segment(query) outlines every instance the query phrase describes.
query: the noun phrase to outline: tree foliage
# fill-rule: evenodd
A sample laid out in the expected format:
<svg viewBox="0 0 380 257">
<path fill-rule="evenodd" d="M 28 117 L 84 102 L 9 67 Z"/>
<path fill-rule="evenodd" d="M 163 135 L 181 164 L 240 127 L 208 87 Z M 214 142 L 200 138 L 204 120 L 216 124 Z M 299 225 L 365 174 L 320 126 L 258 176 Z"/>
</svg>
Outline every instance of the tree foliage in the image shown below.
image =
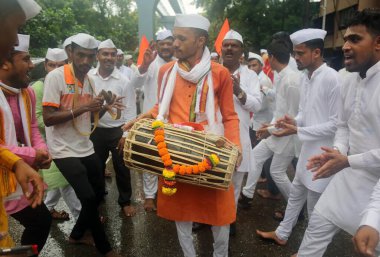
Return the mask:
<svg viewBox="0 0 380 257">
<path fill-rule="evenodd" d="M 214 42 L 214 40 L 217 36 L 225 18 L 229 18 L 230 28 L 235 30 L 242 34 L 248 51 L 257 51 L 261 48 L 266 48 L 270 41 L 273 34 L 279 31 L 286 31 L 290 33 L 302 28 L 310 25 L 312 17 L 318 10 L 318 3 L 313 4 L 308 1 L 302 0 L 196 0 L 197 6 L 202 6 L 205 10 L 211 22 L 210 33 L 210 42 Z"/>
<path fill-rule="evenodd" d="M 138 29 L 137 25 L 138 21 L 137 13 L 131 10 L 131 0 L 36 0 L 41 5 L 42 9 L 41 13 L 27 23 L 21 32 L 27 34 L 31 34 L 31 52 L 33 56 L 44 56 L 48 47 L 59 47 L 66 38 L 77 33 L 82 32 L 91 34 L 99 40 L 112 39 L 117 47 L 126 50 L 134 50 L 138 44 Z"/>
</svg>

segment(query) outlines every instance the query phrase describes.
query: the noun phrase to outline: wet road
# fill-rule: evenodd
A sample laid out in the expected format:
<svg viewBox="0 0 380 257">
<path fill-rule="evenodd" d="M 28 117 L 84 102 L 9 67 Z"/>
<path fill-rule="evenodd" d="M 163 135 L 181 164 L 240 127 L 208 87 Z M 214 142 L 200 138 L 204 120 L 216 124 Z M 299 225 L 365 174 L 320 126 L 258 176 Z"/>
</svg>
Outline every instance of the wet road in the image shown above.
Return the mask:
<svg viewBox="0 0 380 257">
<path fill-rule="evenodd" d="M 117 203 L 117 189 L 114 176 L 106 181 L 109 192 L 101 211 L 107 218 L 106 225 L 107 233 L 112 245 L 122 256 L 141 257 L 179 257 L 183 256 L 177 237 L 174 223 L 157 217 L 155 213 L 145 213 L 142 204 L 143 197 L 141 175 L 133 172 L 132 177 L 134 189 L 134 197 L 137 215 L 129 219 L 123 216 Z M 259 239 L 255 234 L 255 229 L 273 230 L 279 223 L 272 218 L 272 214 L 275 209 L 283 208 L 284 204 L 282 201 L 265 200 L 255 196 L 253 207 L 247 211 L 239 210 L 237 221 L 237 235 L 230 238 L 230 257 L 238 257 L 242 256 L 257 257 L 289 256 L 297 251 L 306 225 L 306 221 L 299 221 L 287 245 L 283 247 Z M 64 222 L 53 222 L 49 238 L 40 256 L 45 257 L 96 257 L 101 256 L 93 246 L 71 245 L 67 243 L 67 238 L 74 224 L 71 220 Z M 341 233 L 336 236 L 325 254 L 328 257 L 346 257 L 355 256 L 351 242 L 351 237 L 345 233 Z M 199 257 L 212 257 L 212 235 L 210 229 L 206 228 L 194 234 L 195 247 Z M 11 217 L 10 222 L 14 239 L 19 243 L 20 233 L 20 227 Z M 56 209 L 69 211 L 62 199 Z"/>
</svg>

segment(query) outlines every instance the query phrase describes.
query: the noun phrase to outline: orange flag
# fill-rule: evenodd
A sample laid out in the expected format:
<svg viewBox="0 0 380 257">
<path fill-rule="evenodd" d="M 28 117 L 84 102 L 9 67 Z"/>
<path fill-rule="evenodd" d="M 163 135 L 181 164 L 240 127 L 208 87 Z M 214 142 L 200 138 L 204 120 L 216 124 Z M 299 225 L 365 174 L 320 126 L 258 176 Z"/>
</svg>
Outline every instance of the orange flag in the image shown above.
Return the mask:
<svg viewBox="0 0 380 257">
<path fill-rule="evenodd" d="M 216 52 L 220 55 L 221 55 L 222 42 L 226 34 L 230 29 L 228 19 L 226 18 L 223 24 L 216 40 L 214 44 Z"/>
<path fill-rule="evenodd" d="M 137 65 L 141 65 L 143 61 L 144 54 L 147 48 L 148 50 L 149 46 L 149 42 L 144 34 L 141 39 L 140 45 L 139 48 L 139 53 L 137 61 Z"/>
</svg>

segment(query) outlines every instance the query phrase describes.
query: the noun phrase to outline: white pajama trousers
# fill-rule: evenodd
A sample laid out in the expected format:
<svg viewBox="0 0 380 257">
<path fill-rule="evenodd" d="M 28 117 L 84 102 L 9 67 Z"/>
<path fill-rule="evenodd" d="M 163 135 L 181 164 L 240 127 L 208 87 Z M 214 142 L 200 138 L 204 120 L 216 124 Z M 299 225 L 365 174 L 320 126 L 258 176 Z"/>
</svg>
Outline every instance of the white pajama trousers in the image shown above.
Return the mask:
<svg viewBox="0 0 380 257">
<path fill-rule="evenodd" d="M 275 232 L 278 238 L 282 240 L 288 240 L 293 228 L 296 224 L 300 213 L 304 205 L 305 201 L 307 201 L 307 208 L 309 219 L 313 212 L 315 206 L 318 200 L 321 195 L 321 193 L 316 192 L 312 191 L 307 188 L 300 182 L 295 178 L 292 184 L 284 218 L 283 220 L 277 228 Z"/>
<path fill-rule="evenodd" d="M 51 211 L 57 204 L 61 196 L 64 200 L 68 207 L 76 222 L 77 218 L 78 219 L 81 209 L 81 204 L 75 193 L 75 192 L 71 186 L 67 185 L 68 186 L 47 191 L 47 194 L 45 199 L 44 202 L 49 211 Z"/>
<path fill-rule="evenodd" d="M 195 248 L 194 248 L 192 232 L 192 222 L 180 221 L 175 221 L 176 225 L 178 238 L 185 257 L 196 257 Z M 212 226 L 211 228 L 214 240 L 213 247 L 214 251 L 213 253 L 213 257 L 228 257 L 229 230 L 229 225 L 224 226 Z"/>
<path fill-rule="evenodd" d="M 233 175 L 232 180 L 234 188 L 234 192 L 235 204 L 236 209 L 237 209 L 238 201 L 240 194 L 243 180 L 246 173 L 247 172 L 243 172 L 235 171 Z"/>
<path fill-rule="evenodd" d="M 145 198 L 146 199 L 154 199 L 156 196 L 158 185 L 158 176 L 146 172 L 144 173 L 143 174 L 143 187 Z"/>
<path fill-rule="evenodd" d="M 332 240 L 335 235 L 340 231 L 340 228 L 321 215 L 318 211 L 314 211 L 310 219 L 301 244 L 296 257 L 307 257 L 311 256 L 316 257 L 322 257 L 328 246 Z M 377 244 L 375 256 L 380 256 L 380 244 Z"/>
<path fill-rule="evenodd" d="M 263 168 L 263 166 L 266 160 L 273 156 L 273 157 L 270 169 L 270 173 L 273 180 L 286 200 L 288 199 L 291 186 L 291 181 L 290 181 L 286 172 L 289 165 L 294 157 L 295 156 L 289 156 L 276 154 L 269 148 L 263 139 L 253 150 L 253 168 L 248 174 L 247 181 L 242 191 L 245 196 L 249 198 L 253 198 L 253 197 L 257 183 Z"/>
</svg>

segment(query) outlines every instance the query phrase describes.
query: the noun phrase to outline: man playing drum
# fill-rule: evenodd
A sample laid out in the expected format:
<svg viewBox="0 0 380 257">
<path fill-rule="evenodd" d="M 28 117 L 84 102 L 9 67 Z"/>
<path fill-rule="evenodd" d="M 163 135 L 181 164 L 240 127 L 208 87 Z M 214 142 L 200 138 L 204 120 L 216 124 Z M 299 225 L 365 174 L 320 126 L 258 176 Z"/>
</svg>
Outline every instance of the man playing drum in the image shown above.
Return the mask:
<svg viewBox="0 0 380 257">
<path fill-rule="evenodd" d="M 138 118 L 156 118 L 160 120 L 166 120 L 171 123 L 192 122 L 197 122 L 205 125 L 206 131 L 211 133 L 223 135 L 235 144 L 240 145 L 239 128 L 239 120 L 234 108 L 232 81 L 228 70 L 219 64 L 210 61 L 210 53 L 207 47 L 209 20 L 199 15 L 177 15 L 173 31 L 175 56 L 179 59 L 161 67 L 158 78 L 159 92 L 158 104 L 148 112 Z M 214 240 L 214 257 L 228 256 L 229 224 L 235 221 L 236 217 L 233 187 L 230 187 L 228 191 L 217 190 L 177 182 L 177 193 L 171 196 L 166 196 L 158 189 L 157 213 L 160 217 L 175 221 L 180 244 L 186 257 L 195 257 L 196 255 L 193 243 L 192 230 L 192 222 L 211 224 Z M 215 114 L 220 111 L 222 119 L 217 119 Z M 128 129 L 132 126 L 132 122 L 125 125 L 124 129 Z M 155 58 L 146 53 L 145 58 Z M 162 184 L 162 179 L 159 180 L 159 189 Z"/>
</svg>

